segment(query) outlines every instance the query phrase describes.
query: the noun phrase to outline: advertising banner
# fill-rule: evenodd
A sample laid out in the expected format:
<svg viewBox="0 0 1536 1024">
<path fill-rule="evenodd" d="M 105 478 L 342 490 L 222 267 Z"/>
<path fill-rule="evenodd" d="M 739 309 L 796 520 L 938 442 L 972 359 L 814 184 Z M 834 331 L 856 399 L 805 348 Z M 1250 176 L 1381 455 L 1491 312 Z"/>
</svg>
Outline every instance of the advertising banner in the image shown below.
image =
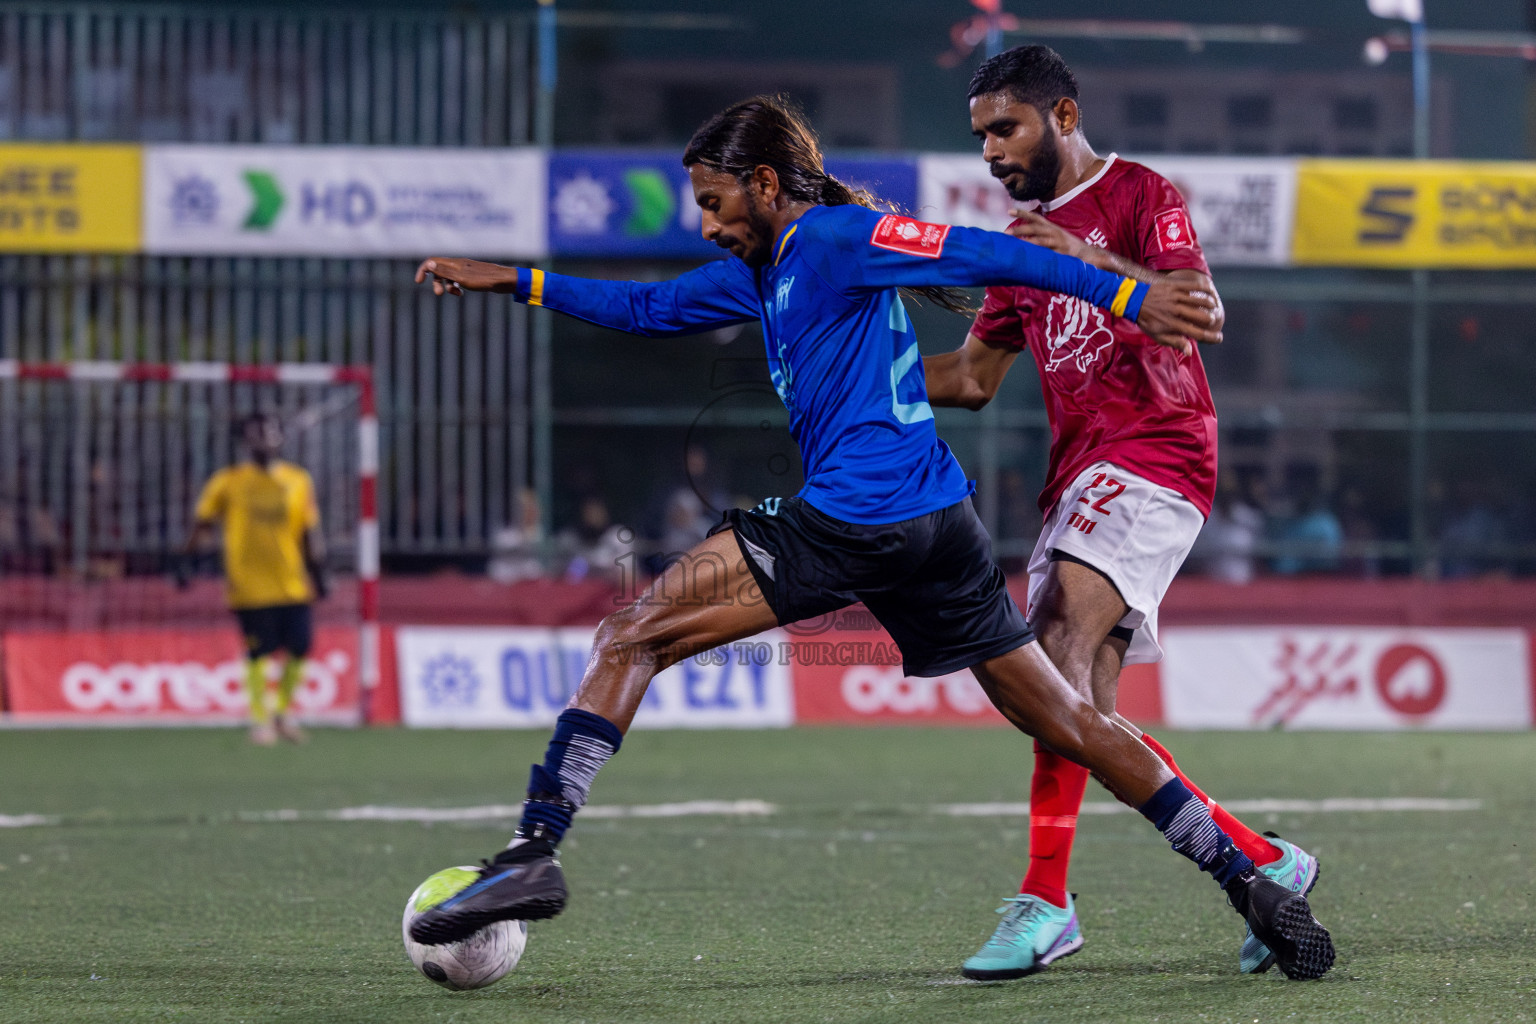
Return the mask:
<svg viewBox="0 0 1536 1024">
<path fill-rule="evenodd" d="M 1188 205 L 1196 234 L 1210 265 L 1288 266 L 1297 190 L 1297 166 L 1294 160 L 1251 158 L 1153 156 L 1141 161 L 1174 184 Z"/>
<path fill-rule="evenodd" d="M 1398 268 L 1433 267 L 1503 268 L 1536 268 L 1536 164 L 1414 161 L 1309 160 L 1300 162 L 1294 256 L 1296 264 L 1369 266 Z"/>
<path fill-rule="evenodd" d="M 141 722 L 145 724 L 206 721 L 211 724 L 244 721 L 248 707 L 239 635 L 232 630 L 117 632 L 13 632 L 4 636 L 6 710 L 15 721 L 74 724 Z M 347 725 L 356 722 L 359 708 L 356 666 L 358 639 L 355 629 L 320 627 L 293 705 L 302 719 Z M 270 666 L 275 681 L 278 665 Z"/>
<path fill-rule="evenodd" d="M 1532 724 L 1530 664 L 1525 631 L 1513 629 L 1266 628 L 1186 627 L 1164 630 L 1165 659 L 1160 666 L 1163 706 L 1168 724 L 1180 728 L 1250 729 L 1279 727 L 1317 729 L 1525 729 Z"/>
<path fill-rule="evenodd" d="M 153 253 L 426 257 L 430 255 L 460 255 L 493 258 L 540 259 L 546 255 L 545 156 L 539 149 L 495 150 L 317 146 L 306 147 L 165 145 L 145 147 L 144 198 L 144 250 Z"/>
<path fill-rule="evenodd" d="M 933 678 L 908 677 L 903 671 L 900 652 L 887 633 L 877 628 L 846 630 L 840 621 L 831 629 L 793 641 L 795 702 L 797 721 L 828 724 L 925 724 L 1002 726 L 1006 724 L 968 669 Z"/>
<path fill-rule="evenodd" d="M 705 260 L 725 256 L 725 251 L 701 238 L 701 212 L 694 200 L 688 176 L 680 161 L 680 151 L 628 152 L 571 150 L 552 153 L 549 166 L 549 247 L 557 257 L 656 257 Z M 862 188 L 905 209 L 910 209 L 917 197 L 917 170 L 914 162 L 902 159 L 828 158 L 827 172 L 855 188 Z"/>
<path fill-rule="evenodd" d="M 1169 179 L 1179 189 L 1189 207 L 1196 234 L 1211 265 L 1286 265 L 1290 258 L 1290 239 L 1296 199 L 1296 166 L 1294 161 L 1256 158 L 1188 158 L 1157 156 L 1138 160 Z M 1003 231 L 1010 222 L 1009 209 L 1022 205 L 1011 199 L 978 154 L 926 154 L 919 158 L 920 219 Z"/>
<path fill-rule="evenodd" d="M 401 627 L 396 631 L 402 720 L 409 726 L 469 728 L 550 727 L 574 694 L 589 657 L 595 630 L 589 628 L 445 627 Z M 794 711 L 785 633 L 774 631 L 687 659 L 656 675 L 634 721 L 637 728 L 783 727 L 794 723 Z"/>
<path fill-rule="evenodd" d="M 141 164 L 139 147 L 118 145 L 20 145 L 0 144 L 0 252 L 134 252 L 140 245 Z"/>
</svg>

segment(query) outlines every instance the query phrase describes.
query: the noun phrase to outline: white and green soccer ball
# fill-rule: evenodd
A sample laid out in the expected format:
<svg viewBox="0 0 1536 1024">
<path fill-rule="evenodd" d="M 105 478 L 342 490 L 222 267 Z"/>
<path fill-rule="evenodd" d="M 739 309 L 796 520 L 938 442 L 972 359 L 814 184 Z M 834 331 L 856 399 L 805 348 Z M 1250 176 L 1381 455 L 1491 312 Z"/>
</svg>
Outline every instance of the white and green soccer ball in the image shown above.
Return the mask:
<svg viewBox="0 0 1536 1024">
<path fill-rule="evenodd" d="M 456 867 L 437 872 L 422 883 L 410 896 L 403 915 L 402 930 L 406 953 L 419 972 L 433 982 L 453 990 L 477 989 L 490 985 L 505 975 L 519 962 L 527 942 L 527 924 L 523 921 L 499 921 L 486 926 L 464 940 L 440 945 L 423 945 L 412 940 L 409 928 L 416 917 L 478 880 L 479 870 L 472 867 Z"/>
</svg>

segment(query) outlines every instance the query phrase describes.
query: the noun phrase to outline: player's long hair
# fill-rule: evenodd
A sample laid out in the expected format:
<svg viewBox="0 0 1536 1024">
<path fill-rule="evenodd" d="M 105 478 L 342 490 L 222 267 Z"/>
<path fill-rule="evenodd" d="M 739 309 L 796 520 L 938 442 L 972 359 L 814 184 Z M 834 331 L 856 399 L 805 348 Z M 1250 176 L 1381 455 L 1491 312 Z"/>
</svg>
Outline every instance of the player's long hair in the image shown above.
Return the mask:
<svg viewBox="0 0 1536 1024">
<path fill-rule="evenodd" d="M 785 96 L 760 95 L 737 103 L 707 120 L 693 135 L 686 147 L 682 162 L 686 168 L 698 163 L 733 176 L 745 186 L 758 166 L 770 166 L 777 175 L 781 191 L 793 201 L 829 206 L 856 204 L 870 209 L 895 211 L 895 206 L 862 189 L 854 189 L 826 172 L 818 139 L 800 110 Z M 956 313 L 975 313 L 975 307 L 964 290 L 940 287 L 903 289 Z"/>
</svg>

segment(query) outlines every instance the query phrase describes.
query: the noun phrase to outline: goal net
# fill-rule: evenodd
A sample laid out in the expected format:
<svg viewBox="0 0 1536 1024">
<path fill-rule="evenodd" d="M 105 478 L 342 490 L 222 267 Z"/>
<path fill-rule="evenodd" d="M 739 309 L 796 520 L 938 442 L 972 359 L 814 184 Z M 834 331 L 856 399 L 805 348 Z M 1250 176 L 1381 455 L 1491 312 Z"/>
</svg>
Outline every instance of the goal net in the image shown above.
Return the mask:
<svg viewBox="0 0 1536 1024">
<path fill-rule="evenodd" d="M 13 724 L 238 721 L 247 713 L 241 639 L 225 600 L 219 553 L 211 550 L 182 568 L 183 581 L 175 578 L 200 490 L 213 473 L 242 459 L 239 426 L 254 411 L 275 414 L 284 430 L 281 458 L 302 466 L 314 481 L 331 585 L 329 595 L 315 604 L 316 639 L 293 704 L 300 719 L 339 724 L 359 723 L 377 675 L 376 421 L 368 368 L 317 364 L 236 365 L 214 363 L 136 364 L 89 362 L 30 364 L 0 359 L 0 712 Z"/>
</svg>

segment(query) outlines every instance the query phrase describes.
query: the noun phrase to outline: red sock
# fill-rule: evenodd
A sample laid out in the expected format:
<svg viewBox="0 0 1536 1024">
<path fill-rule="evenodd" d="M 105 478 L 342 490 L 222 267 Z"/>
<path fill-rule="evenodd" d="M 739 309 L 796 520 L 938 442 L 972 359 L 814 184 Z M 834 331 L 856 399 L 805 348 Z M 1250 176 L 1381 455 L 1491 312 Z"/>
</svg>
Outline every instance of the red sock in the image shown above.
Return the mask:
<svg viewBox="0 0 1536 1024">
<path fill-rule="evenodd" d="M 1070 856 L 1080 809 L 1089 775 L 1087 769 L 1042 747 L 1037 742 L 1030 798 L 1029 867 L 1020 889 L 1021 893 L 1036 896 L 1058 907 L 1065 907 L 1068 899 L 1066 887 Z"/>
<path fill-rule="evenodd" d="M 1143 733 L 1141 739 L 1178 777 L 1194 795 L 1207 805 L 1215 822 L 1233 841 L 1238 848 L 1257 865 L 1268 864 L 1280 858 L 1282 852 L 1262 836 L 1249 828 L 1201 791 L 1176 764 L 1171 754 L 1149 734 Z"/>
</svg>

